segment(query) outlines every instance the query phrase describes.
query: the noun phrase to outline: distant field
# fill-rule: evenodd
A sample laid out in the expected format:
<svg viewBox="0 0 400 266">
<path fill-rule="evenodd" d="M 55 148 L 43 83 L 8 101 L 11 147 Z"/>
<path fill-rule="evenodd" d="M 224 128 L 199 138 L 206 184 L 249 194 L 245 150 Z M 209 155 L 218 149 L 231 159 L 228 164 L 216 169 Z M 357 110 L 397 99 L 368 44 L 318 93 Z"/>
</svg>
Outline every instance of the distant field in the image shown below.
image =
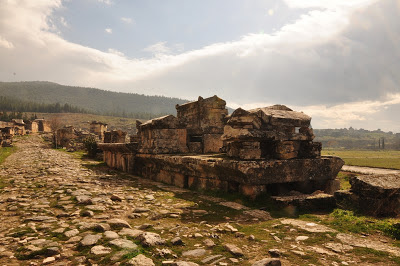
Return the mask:
<svg viewBox="0 0 400 266">
<path fill-rule="evenodd" d="M 346 165 L 363 166 L 383 168 L 400 169 L 400 151 L 395 151 L 391 150 L 385 151 L 377 151 L 355 150 L 323 150 L 321 155 L 330 156 L 336 156 L 340 157 L 345 161 Z"/>
</svg>

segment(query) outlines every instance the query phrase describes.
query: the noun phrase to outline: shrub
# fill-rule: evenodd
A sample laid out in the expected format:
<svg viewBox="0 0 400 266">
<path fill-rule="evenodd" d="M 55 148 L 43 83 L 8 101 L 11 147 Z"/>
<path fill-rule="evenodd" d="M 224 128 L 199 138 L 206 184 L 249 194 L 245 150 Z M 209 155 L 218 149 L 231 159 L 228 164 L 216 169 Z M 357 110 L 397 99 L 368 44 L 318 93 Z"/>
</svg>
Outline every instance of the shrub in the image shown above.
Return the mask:
<svg viewBox="0 0 400 266">
<path fill-rule="evenodd" d="M 94 136 L 89 136 L 83 141 L 84 145 L 89 157 L 91 158 L 95 158 L 96 156 L 98 147 L 97 144 L 96 140 Z"/>
</svg>

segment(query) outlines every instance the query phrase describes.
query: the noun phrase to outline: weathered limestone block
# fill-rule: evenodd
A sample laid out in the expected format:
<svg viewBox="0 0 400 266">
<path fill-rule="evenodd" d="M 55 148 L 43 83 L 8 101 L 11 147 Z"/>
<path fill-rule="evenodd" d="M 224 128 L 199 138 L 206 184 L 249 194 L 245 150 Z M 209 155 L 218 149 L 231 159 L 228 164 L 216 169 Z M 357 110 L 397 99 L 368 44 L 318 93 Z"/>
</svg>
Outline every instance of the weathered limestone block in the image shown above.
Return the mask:
<svg viewBox="0 0 400 266">
<path fill-rule="evenodd" d="M 312 181 L 326 181 L 335 179 L 344 162 L 340 158 L 334 157 L 325 157 L 313 159 L 304 159 L 256 161 L 254 160 L 248 161 L 227 159 L 213 156 L 198 156 L 137 154 L 135 158 L 135 162 L 133 173 L 150 179 L 157 180 L 161 171 L 165 171 L 172 176 L 179 176 L 180 180 L 180 184 L 195 189 L 219 189 L 227 191 L 231 190 L 248 194 L 245 186 L 255 186 L 253 191 L 263 192 L 256 187 L 271 184 L 275 184 Z M 167 183 L 174 184 L 175 181 L 164 179 Z M 160 176 L 166 175 L 163 172 Z"/>
<path fill-rule="evenodd" d="M 335 194 L 338 201 L 345 199 L 352 199 L 357 207 L 366 214 L 376 216 L 396 216 L 400 214 L 400 175 L 364 175 L 350 178 L 351 189 L 350 192 L 344 193 L 344 192 Z"/>
<path fill-rule="evenodd" d="M 241 149 L 240 148 L 238 157 L 245 160 L 250 160 L 261 159 L 261 155 L 262 153 L 261 149 Z"/>
<path fill-rule="evenodd" d="M 226 102 L 217 96 L 214 96 L 204 99 L 201 97 L 198 98 L 198 101 L 186 103 L 181 105 L 176 105 L 177 113 L 177 118 L 189 129 L 202 129 L 206 132 L 203 133 L 211 133 L 204 129 L 211 127 L 217 128 L 221 129 L 219 133 L 222 133 L 222 129 L 224 125 L 224 119 L 228 112 L 226 108 Z"/>
<path fill-rule="evenodd" d="M 51 129 L 49 121 L 42 119 L 37 119 L 33 120 L 38 124 L 38 131 L 41 132 L 51 132 Z"/>
<path fill-rule="evenodd" d="M 113 131 L 104 132 L 104 143 L 125 143 L 126 139 L 127 132 L 124 132 L 120 130 L 111 130 Z"/>
<path fill-rule="evenodd" d="M 107 124 L 97 121 L 92 121 L 90 124 L 89 132 L 94 134 L 97 135 L 100 140 L 103 140 L 104 138 L 104 132 L 108 131 L 107 130 Z"/>
<path fill-rule="evenodd" d="M 39 126 L 37 122 L 35 121 L 28 121 L 25 126 L 26 130 L 30 132 L 31 133 L 37 133 L 39 130 Z"/>
<path fill-rule="evenodd" d="M 203 150 L 203 146 L 201 142 L 189 142 L 188 144 L 188 148 L 190 153 L 201 154 Z"/>
<path fill-rule="evenodd" d="M 185 153 L 189 152 L 187 145 L 187 130 L 183 128 L 179 120 L 175 117 L 171 115 L 166 116 L 150 120 L 144 123 L 137 122 L 137 126 L 138 130 L 137 139 L 139 145 L 138 150 L 140 153 L 157 154 L 168 154 Z"/>
<path fill-rule="evenodd" d="M 400 195 L 400 175 L 363 175 L 361 176 L 354 176 L 349 180 L 351 185 L 351 191 L 361 196 L 378 198 L 399 197 Z"/>
<path fill-rule="evenodd" d="M 300 144 L 299 142 L 291 141 L 284 141 L 282 142 L 277 142 L 275 147 L 276 157 L 279 159 L 290 159 L 295 158 L 299 155 L 298 154 L 300 148 Z"/>
<path fill-rule="evenodd" d="M 135 157 L 137 150 L 137 143 L 99 143 L 98 146 L 103 152 L 103 159 L 109 167 L 120 170 L 126 172 L 130 172 L 133 170 L 133 166 L 135 161 Z"/>
<path fill-rule="evenodd" d="M 234 157 L 246 160 L 251 159 L 280 159 L 309 158 L 315 158 L 320 156 L 319 146 L 312 143 L 314 136 L 310 124 L 311 118 L 303 113 L 294 111 L 282 105 L 275 105 L 270 107 L 260 108 L 247 111 L 240 108 L 234 111 L 228 118 L 222 137 L 224 144 L 224 150 L 226 150 L 228 156 Z M 250 142 L 262 144 L 256 148 L 248 148 Z M 255 151 L 259 149 L 262 151 Z"/>
<path fill-rule="evenodd" d="M 322 145 L 320 142 L 302 141 L 301 144 L 299 151 L 298 157 L 301 158 L 317 158 L 321 156 Z"/>
<path fill-rule="evenodd" d="M 203 139 L 203 153 L 219 153 L 223 145 L 223 141 L 221 139 L 221 134 L 204 134 Z"/>
</svg>

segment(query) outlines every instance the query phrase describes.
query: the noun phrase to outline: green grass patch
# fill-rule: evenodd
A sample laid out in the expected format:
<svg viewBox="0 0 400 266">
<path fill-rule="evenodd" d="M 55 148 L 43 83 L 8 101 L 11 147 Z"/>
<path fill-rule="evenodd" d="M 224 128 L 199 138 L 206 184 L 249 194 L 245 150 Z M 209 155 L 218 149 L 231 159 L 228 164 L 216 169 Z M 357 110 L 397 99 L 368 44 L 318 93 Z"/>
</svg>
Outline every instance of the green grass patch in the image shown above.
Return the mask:
<svg viewBox="0 0 400 266">
<path fill-rule="evenodd" d="M 349 210 L 335 209 L 330 215 L 329 219 L 325 222 L 332 226 L 339 231 L 345 232 L 362 233 L 372 234 L 377 232 L 381 232 L 388 236 L 398 240 L 400 240 L 400 224 L 398 221 L 391 219 L 378 219 L 370 217 L 356 215 L 354 212 Z"/>
<path fill-rule="evenodd" d="M 35 232 L 32 228 L 28 227 L 20 227 L 22 228 L 18 228 L 18 230 L 10 235 L 15 238 L 25 236 L 25 235 L 35 233 Z"/>
<path fill-rule="evenodd" d="M 126 254 L 122 256 L 122 259 L 127 260 L 129 260 L 139 255 L 139 254 L 143 254 L 144 252 L 143 248 L 139 247 L 138 248 L 138 249 L 133 250 Z"/>
<path fill-rule="evenodd" d="M 84 156 L 87 156 L 86 152 L 83 150 L 74 151 L 72 152 L 66 150 L 68 149 L 62 148 L 58 148 L 55 150 L 63 152 L 70 154 L 75 158 L 78 159 L 82 159 L 87 158 Z"/>
<path fill-rule="evenodd" d="M 356 174 L 348 172 L 344 172 L 342 171 L 338 173 L 337 178 L 340 182 L 340 189 L 343 190 L 348 190 L 352 187 L 351 186 L 349 182 L 349 181 L 351 177 L 356 176 Z"/>
<path fill-rule="evenodd" d="M 6 187 L 9 183 L 6 181 L 2 179 L 0 179 L 0 189 L 2 189 Z"/>
<path fill-rule="evenodd" d="M 67 241 L 69 238 L 68 237 L 63 234 L 65 233 L 60 233 L 50 232 L 51 237 L 52 237 L 58 240 L 63 241 Z"/>
<path fill-rule="evenodd" d="M 8 156 L 9 156 L 17 150 L 17 147 L 0 147 L 0 164 L 2 164 Z"/>
<path fill-rule="evenodd" d="M 383 168 L 400 169 L 400 151 L 388 150 L 370 151 L 372 150 L 323 150 L 321 155 L 328 156 L 337 156 L 343 159 L 346 165 L 362 166 Z"/>
<path fill-rule="evenodd" d="M 385 252 L 379 251 L 373 249 L 367 248 L 356 248 L 351 252 L 357 255 L 362 261 L 367 262 L 374 263 L 383 262 L 387 262 L 390 258 L 389 254 Z"/>
</svg>

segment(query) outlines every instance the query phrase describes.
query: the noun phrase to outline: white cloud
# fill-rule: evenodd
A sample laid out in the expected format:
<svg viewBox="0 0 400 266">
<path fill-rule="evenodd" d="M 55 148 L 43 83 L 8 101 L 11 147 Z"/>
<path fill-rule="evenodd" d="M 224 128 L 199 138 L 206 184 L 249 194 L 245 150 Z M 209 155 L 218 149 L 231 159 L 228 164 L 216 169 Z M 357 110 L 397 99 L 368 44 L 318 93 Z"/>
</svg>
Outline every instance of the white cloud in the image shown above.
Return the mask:
<svg viewBox="0 0 400 266">
<path fill-rule="evenodd" d="M 69 26 L 69 25 L 65 19 L 64 17 L 60 17 L 60 22 L 63 26 L 68 28 Z"/>
<path fill-rule="evenodd" d="M 385 99 L 399 93 L 400 83 L 400 46 L 400 20 L 397 9 L 392 6 L 398 3 L 393 0 L 383 0 L 370 8 L 356 9 L 356 4 L 365 5 L 365 1 L 346 0 L 354 4 L 347 9 L 341 0 L 342 6 L 308 11 L 296 21 L 283 27 L 273 34 L 248 34 L 235 41 L 212 44 L 201 49 L 175 54 L 179 47 L 161 41 L 144 49 L 156 55 L 149 59 L 129 59 L 113 48 L 105 52 L 66 41 L 52 32 L 49 20 L 54 10 L 61 7 L 61 1 L 46 0 L 36 1 L 16 1 L 6 1 L 0 10 L 0 26 L 3 30 L 0 40 L 0 80 L 15 80 L 12 75 L 7 74 L 9 69 L 16 72 L 21 80 L 48 80 L 72 85 L 96 87 L 149 94 L 159 94 L 194 99 L 199 95 L 208 96 L 217 94 L 231 105 L 248 105 L 260 102 L 258 106 L 279 103 L 286 104 L 314 116 L 313 123 L 331 123 L 329 127 L 358 120 L 371 121 L 367 114 L 376 115 L 386 108 L 400 105 L 395 98 Z M 12 54 L 8 49 L 1 49 L 14 47 Z M 327 6 L 331 1 L 321 1 Z M 293 6 L 301 4 L 293 2 Z"/>
<path fill-rule="evenodd" d="M 355 124 L 357 122 L 370 120 L 372 115 L 382 112 L 392 106 L 400 104 L 400 93 L 388 95 L 385 100 L 352 102 L 331 106 L 321 105 L 317 105 L 302 107 L 298 106 L 293 108 L 301 110 L 313 117 L 313 120 L 317 120 L 315 128 L 331 128 L 333 124 L 336 127 L 348 127 Z M 372 129 L 378 128 L 380 126 L 376 125 Z M 397 130 L 400 130 L 399 126 Z"/>
<path fill-rule="evenodd" d="M 346 8 L 350 7 L 357 8 L 369 5 L 379 0 L 284 0 L 289 7 L 294 8 L 328 8 L 332 9 L 337 8 L 342 8 L 342 7 Z"/>
<path fill-rule="evenodd" d="M 109 47 L 108 52 L 116 55 L 122 57 L 124 57 L 124 54 L 121 52 L 115 49 L 110 48 Z"/>
<path fill-rule="evenodd" d="M 106 28 L 105 31 L 106 33 L 111 34 L 112 34 L 112 29 L 110 28 Z"/>
<path fill-rule="evenodd" d="M 132 18 L 125 17 L 121 17 L 121 21 L 127 24 L 133 24 L 134 22 Z"/>
<path fill-rule="evenodd" d="M 0 47 L 7 48 L 5 49 L 10 49 L 14 48 L 14 47 L 13 43 L 12 43 L 8 41 L 4 38 L 1 35 L 0 37 Z"/>
<path fill-rule="evenodd" d="M 98 2 L 103 3 L 107 5 L 111 5 L 115 3 L 111 0 L 97 0 Z"/>
<path fill-rule="evenodd" d="M 143 51 L 150 52 L 157 55 L 163 54 L 167 54 L 171 52 L 171 49 L 166 46 L 166 42 L 158 42 L 143 49 Z"/>
</svg>

